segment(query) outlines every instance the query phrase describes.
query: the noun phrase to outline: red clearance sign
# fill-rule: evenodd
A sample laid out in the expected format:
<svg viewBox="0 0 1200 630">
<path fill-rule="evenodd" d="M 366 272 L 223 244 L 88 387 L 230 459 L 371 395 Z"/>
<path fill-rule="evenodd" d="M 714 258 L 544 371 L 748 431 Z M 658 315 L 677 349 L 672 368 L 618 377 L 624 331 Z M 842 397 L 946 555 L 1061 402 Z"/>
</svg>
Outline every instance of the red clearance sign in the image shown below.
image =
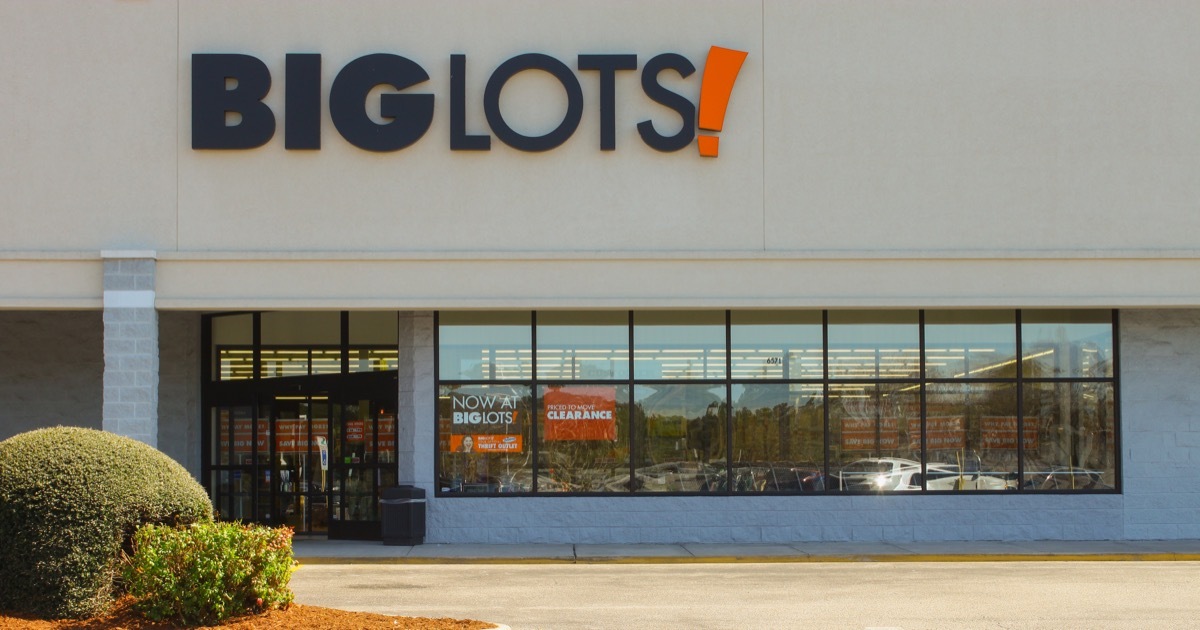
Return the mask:
<svg viewBox="0 0 1200 630">
<path fill-rule="evenodd" d="M 544 421 L 544 439 L 548 441 L 616 441 L 615 411 L 616 407 L 616 388 L 612 386 L 564 386 L 548 388 L 543 397 Z"/>
</svg>

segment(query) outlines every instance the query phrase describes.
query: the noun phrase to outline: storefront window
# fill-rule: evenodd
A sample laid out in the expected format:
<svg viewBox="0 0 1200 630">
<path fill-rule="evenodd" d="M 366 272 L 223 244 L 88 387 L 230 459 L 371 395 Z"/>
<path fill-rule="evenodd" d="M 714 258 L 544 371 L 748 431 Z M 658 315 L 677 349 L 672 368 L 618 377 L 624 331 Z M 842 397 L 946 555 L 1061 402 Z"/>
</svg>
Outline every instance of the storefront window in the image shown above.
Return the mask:
<svg viewBox="0 0 1200 630">
<path fill-rule="evenodd" d="M 349 312 L 349 372 L 367 372 L 397 370 L 398 364 L 398 313 L 394 311 L 385 312 Z"/>
<path fill-rule="evenodd" d="M 726 371 L 725 313 L 721 311 L 689 311 L 685 312 L 634 312 L 634 339 L 635 379 L 703 379 L 724 378 Z"/>
<path fill-rule="evenodd" d="M 335 374 L 341 372 L 341 313 L 336 311 L 326 312 L 270 312 L 261 314 L 261 364 L 260 377 L 273 378 L 319 374 Z"/>
<path fill-rule="evenodd" d="M 829 313 L 828 348 L 829 377 L 841 379 L 871 379 L 912 378 L 920 376 L 919 314 L 915 311 L 882 312 L 878 311 L 833 311 Z"/>
<path fill-rule="evenodd" d="M 738 485 L 755 492 L 820 492 L 825 490 L 824 457 L 824 401 L 822 384 L 761 384 L 733 386 L 733 474 Z"/>
<path fill-rule="evenodd" d="M 973 383 L 938 383 L 928 385 L 925 430 L 926 457 L 931 473 L 950 474 L 954 482 L 937 481 L 931 477 L 927 482 L 930 489 L 953 490 L 1012 490 L 1018 486 L 1019 452 L 1016 388 L 1013 383 Z M 1037 438 L 1026 426 L 1024 447 L 1032 445 Z"/>
<path fill-rule="evenodd" d="M 790 311 L 734 311 L 731 315 L 731 378 L 736 379 L 823 379 L 823 361 L 822 312 Z"/>
<path fill-rule="evenodd" d="M 216 316 L 211 319 L 212 349 L 211 364 L 213 371 L 210 375 L 210 380 L 228 381 L 233 380 L 244 380 L 253 378 L 254 353 L 253 344 L 253 314 L 245 314 Z"/>
<path fill-rule="evenodd" d="M 629 386 L 606 384 L 559 384 L 539 387 L 538 435 L 539 471 L 537 493 L 586 492 L 627 492 L 629 477 Z"/>
<path fill-rule="evenodd" d="M 977 379 L 1016 378 L 1016 328 L 1015 311 L 982 311 L 927 311 L 925 315 L 925 377 L 933 379 Z"/>
<path fill-rule="evenodd" d="M 1022 319 L 1022 346 L 1023 374 L 1025 378 L 1072 377 L 1096 378 L 1111 377 L 1113 373 L 1113 329 L 1111 313 L 1103 311 L 1069 310 L 1065 311 L 1024 311 Z"/>
<path fill-rule="evenodd" d="M 829 387 L 830 471 L 833 476 L 831 489 L 847 491 L 910 491 L 922 489 L 920 436 L 921 432 L 920 385 L 838 383 Z"/>
<path fill-rule="evenodd" d="M 629 377 L 629 320 L 627 312 L 550 312 L 538 312 L 537 325 L 537 364 L 538 378 L 545 380 L 623 380 Z"/>
<path fill-rule="evenodd" d="M 803 493 L 1116 491 L 1115 311 L 944 310 L 923 311 L 683 311 L 450 313 L 442 316 L 440 334 L 439 494 Z M 502 419 L 508 426 L 472 427 L 471 411 Z"/>
<path fill-rule="evenodd" d="M 1026 445 L 1024 488 L 1034 490 L 1085 490 L 1112 489 L 1115 485 L 1115 420 L 1114 389 L 1110 383 L 1080 383 L 1065 382 L 1027 384 L 1024 390 L 1024 427 L 1026 432 L 1036 436 L 1036 442 Z"/>
<path fill-rule="evenodd" d="M 440 491 L 473 494 L 484 494 L 533 491 L 534 485 L 530 434 L 533 421 L 530 388 L 520 385 L 452 385 L 439 388 L 438 409 L 439 450 L 441 454 L 439 484 Z"/>
<path fill-rule="evenodd" d="M 442 380 L 525 380 L 532 378 L 532 341 L 531 314 L 527 312 L 442 312 L 439 317 L 439 375 Z"/>
<path fill-rule="evenodd" d="M 636 385 L 634 391 L 636 446 L 637 462 L 630 488 L 638 492 L 704 492 L 725 491 L 728 487 L 726 471 L 726 399 L 724 386 L 689 384 Z"/>
</svg>

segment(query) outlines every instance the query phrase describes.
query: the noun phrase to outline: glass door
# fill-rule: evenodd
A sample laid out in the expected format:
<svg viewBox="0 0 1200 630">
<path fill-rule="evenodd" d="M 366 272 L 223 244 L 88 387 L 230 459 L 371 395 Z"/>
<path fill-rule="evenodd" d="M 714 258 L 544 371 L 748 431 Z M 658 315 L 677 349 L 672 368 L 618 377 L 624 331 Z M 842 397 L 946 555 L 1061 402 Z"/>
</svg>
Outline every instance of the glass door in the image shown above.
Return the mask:
<svg viewBox="0 0 1200 630">
<path fill-rule="evenodd" d="M 251 522 L 259 518 L 255 511 L 259 487 L 255 482 L 256 470 L 254 455 L 256 438 L 265 441 L 266 423 L 256 423 L 255 407 L 251 402 L 231 403 L 212 407 L 210 418 L 210 455 L 212 463 L 210 469 L 214 508 L 221 519 Z M 259 428 L 264 437 L 255 436 L 255 428 Z"/>
<path fill-rule="evenodd" d="M 332 419 L 340 415 L 340 405 L 324 390 L 272 396 L 273 447 L 271 455 L 274 485 L 276 523 L 290 526 L 299 534 L 323 534 L 329 530 L 329 495 L 332 479 L 330 468 L 330 427 Z"/>
<path fill-rule="evenodd" d="M 386 388 L 381 391 L 361 391 L 356 395 L 347 395 L 339 423 L 335 423 L 332 443 L 334 479 L 332 490 L 333 507 L 329 531 L 330 538 L 377 540 L 380 536 L 380 489 L 396 485 L 396 421 L 397 399 L 394 393 L 388 396 Z"/>
</svg>

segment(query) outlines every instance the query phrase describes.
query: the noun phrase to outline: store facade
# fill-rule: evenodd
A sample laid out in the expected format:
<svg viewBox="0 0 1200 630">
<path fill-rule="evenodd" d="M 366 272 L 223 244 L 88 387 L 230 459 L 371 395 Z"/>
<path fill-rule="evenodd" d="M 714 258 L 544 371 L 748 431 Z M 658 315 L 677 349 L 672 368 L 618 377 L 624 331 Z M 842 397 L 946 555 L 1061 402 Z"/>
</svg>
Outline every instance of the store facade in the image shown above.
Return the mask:
<svg viewBox="0 0 1200 630">
<path fill-rule="evenodd" d="M 285 3 L 13 3 L 0 8 L 5 153 L 0 171 L 0 403 L 3 435 L 59 423 L 100 427 L 150 442 L 182 462 L 207 486 L 221 515 L 345 539 L 378 537 L 380 489 L 402 483 L 427 490 L 429 542 L 626 542 L 860 540 L 1136 539 L 1200 537 L 1200 359 L 1200 117 L 1200 84 L 1193 75 L 1200 10 L 1188 3 L 1123 4 L 768 2 L 569 3 L 531 1 L 474 4 L 353 2 L 295 8 Z"/>
</svg>

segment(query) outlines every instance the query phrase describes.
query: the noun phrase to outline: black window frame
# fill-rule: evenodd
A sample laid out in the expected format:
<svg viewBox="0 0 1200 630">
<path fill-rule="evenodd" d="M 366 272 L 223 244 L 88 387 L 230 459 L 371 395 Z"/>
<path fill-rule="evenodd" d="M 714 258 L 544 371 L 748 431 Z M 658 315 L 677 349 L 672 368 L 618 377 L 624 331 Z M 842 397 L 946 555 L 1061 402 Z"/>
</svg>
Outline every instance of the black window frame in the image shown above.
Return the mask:
<svg viewBox="0 0 1200 630">
<path fill-rule="evenodd" d="M 533 415 L 529 432 L 533 482 L 531 491 L 474 493 L 446 491 L 439 483 L 434 496 L 447 498 L 520 497 L 626 497 L 681 496 L 848 496 L 861 495 L 884 496 L 943 495 L 1122 494 L 1119 310 L 1115 309 L 1040 309 L 1036 310 L 1095 310 L 1109 313 L 1112 339 L 1112 374 L 1104 377 L 1028 377 L 1020 367 L 1013 378 L 930 378 L 926 372 L 926 309 L 902 309 L 918 313 L 919 373 L 915 378 L 883 378 L 865 379 L 831 378 L 829 367 L 829 314 L 832 309 L 820 309 L 822 326 L 822 378 L 755 378 L 734 378 L 732 372 L 732 315 L 737 309 L 725 309 L 725 376 L 719 379 L 637 379 L 635 369 L 635 312 L 652 309 L 622 309 L 628 316 L 628 378 L 608 380 L 567 380 L 538 378 L 537 310 L 514 309 L 508 312 L 530 313 L 532 377 L 526 380 L 441 379 L 441 334 L 440 311 L 434 312 L 434 394 L 439 396 L 443 386 L 464 385 L 517 385 L 528 387 Z M 823 491 L 738 491 L 734 482 L 733 449 L 734 415 L 733 386 L 742 385 L 782 384 L 821 385 L 823 400 L 823 475 L 830 478 L 830 386 L 851 384 L 884 385 L 904 384 L 919 387 L 921 467 L 926 469 L 930 462 L 926 441 L 927 393 L 930 384 L 1002 383 L 1016 387 L 1017 439 L 1017 486 L 1003 490 L 934 490 L 927 487 L 928 474 L 919 474 L 920 490 L 905 492 L 877 492 L 838 490 L 826 486 Z M 547 385 L 624 385 L 628 387 L 628 401 L 630 412 L 629 459 L 630 479 L 634 479 L 638 457 L 634 426 L 635 387 L 641 384 L 675 385 L 698 384 L 725 387 L 724 431 L 726 450 L 725 489 L 720 491 L 690 492 L 598 492 L 538 492 L 537 481 L 540 475 L 538 411 L 540 407 L 540 388 Z M 1025 487 L 1024 386 L 1034 383 L 1087 383 L 1111 385 L 1113 393 L 1113 483 L 1111 488 L 1067 489 L 1045 489 Z M 439 447 L 442 439 L 435 414 L 434 449 L 434 478 L 443 479 L 443 453 Z M 1014 313 L 1014 338 L 1018 366 L 1022 365 L 1022 309 L 1011 309 Z"/>
</svg>

